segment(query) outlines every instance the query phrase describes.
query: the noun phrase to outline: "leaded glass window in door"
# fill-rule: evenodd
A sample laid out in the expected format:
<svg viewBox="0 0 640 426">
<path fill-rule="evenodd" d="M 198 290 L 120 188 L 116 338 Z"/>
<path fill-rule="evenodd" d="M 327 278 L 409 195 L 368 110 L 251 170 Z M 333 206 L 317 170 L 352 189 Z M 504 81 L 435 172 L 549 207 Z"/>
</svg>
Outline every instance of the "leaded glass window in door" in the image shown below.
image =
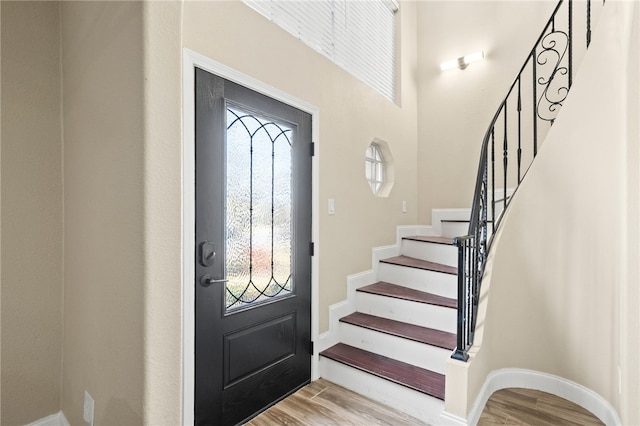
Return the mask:
<svg viewBox="0 0 640 426">
<path fill-rule="evenodd" d="M 289 295 L 293 292 L 292 272 L 292 179 L 291 152 L 294 133 L 294 127 L 227 103 L 226 164 L 226 306 L 227 312 Z"/>
</svg>

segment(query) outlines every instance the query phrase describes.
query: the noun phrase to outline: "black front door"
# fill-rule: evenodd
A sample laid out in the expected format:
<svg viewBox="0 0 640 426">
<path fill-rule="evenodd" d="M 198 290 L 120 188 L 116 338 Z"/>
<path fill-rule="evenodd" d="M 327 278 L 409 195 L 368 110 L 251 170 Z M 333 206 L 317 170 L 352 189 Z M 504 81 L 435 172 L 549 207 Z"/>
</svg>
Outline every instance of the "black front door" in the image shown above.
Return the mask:
<svg viewBox="0 0 640 426">
<path fill-rule="evenodd" d="M 235 425 L 255 415 L 265 408 L 309 382 L 311 365 L 310 343 L 311 331 L 311 117 L 307 113 L 196 68 L 196 183 L 195 344 L 195 424 L 200 425 Z"/>
</svg>

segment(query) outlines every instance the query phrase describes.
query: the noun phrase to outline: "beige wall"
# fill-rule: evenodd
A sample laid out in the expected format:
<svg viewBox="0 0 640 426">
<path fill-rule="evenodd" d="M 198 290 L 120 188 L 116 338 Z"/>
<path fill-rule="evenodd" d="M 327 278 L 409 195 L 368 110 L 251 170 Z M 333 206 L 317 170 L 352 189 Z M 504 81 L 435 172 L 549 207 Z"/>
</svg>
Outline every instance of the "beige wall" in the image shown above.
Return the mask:
<svg viewBox="0 0 640 426">
<path fill-rule="evenodd" d="M 419 60 L 418 105 L 418 155 L 419 223 L 431 224 L 431 211 L 435 208 L 469 208 L 472 200 L 482 140 L 490 122 L 552 12 L 557 2 L 539 1 L 431 1 L 418 3 L 418 56 Z M 485 52 L 485 60 L 471 65 L 464 71 L 456 69 L 442 72 L 439 67 L 442 62 L 481 50 Z"/>
<path fill-rule="evenodd" d="M 2 136 L 1 191 L 2 242 L 1 246 L 2 282 L 1 320 L 2 324 L 2 357 L 1 385 L 3 389 L 1 407 L 3 425 L 25 424 L 58 411 L 60 396 L 62 317 L 62 176 L 61 157 L 59 16 L 57 3 L 6 2 L 1 3 L 2 61 L 1 132 Z"/>
<path fill-rule="evenodd" d="M 402 8 L 404 30 L 403 41 L 402 108 L 395 105 L 240 2 L 186 2 L 184 10 L 184 46 L 314 105 L 320 109 L 319 153 L 320 157 L 320 332 L 328 330 L 328 307 L 346 298 L 346 276 L 371 268 L 371 247 L 395 243 L 395 226 L 402 224 L 414 224 L 417 219 L 416 153 L 417 145 L 416 127 L 417 113 L 416 106 L 415 3 L 405 3 Z M 374 197 L 364 177 L 364 152 L 374 138 L 380 138 L 388 143 L 396 164 L 395 184 L 389 198 Z M 328 217 L 326 207 L 328 198 L 335 198 L 336 214 Z M 403 199 L 408 203 L 408 214 L 400 212 Z M 226 40 L 218 44 L 211 40 Z"/>
<path fill-rule="evenodd" d="M 64 328 L 63 351 L 62 409 L 71 424 L 82 424 L 83 391 L 88 391 L 95 400 L 95 425 L 133 425 L 142 423 L 143 379 L 144 370 L 143 301 L 144 267 L 143 244 L 143 168 L 143 115 L 142 4 L 134 2 L 61 2 L 62 29 L 63 85 L 65 244 Z"/>
<path fill-rule="evenodd" d="M 180 156 L 181 80 L 180 76 L 181 48 L 186 47 L 320 108 L 319 146 L 320 168 L 320 238 L 318 254 L 320 258 L 320 332 L 328 330 L 328 306 L 346 298 L 346 275 L 371 268 L 371 247 L 394 243 L 396 225 L 415 223 L 417 219 L 416 122 L 416 4 L 403 4 L 402 59 L 402 107 L 390 102 L 238 1 L 228 2 L 185 2 L 181 17 L 181 4 L 152 2 L 145 5 L 145 34 L 146 128 L 146 184 L 147 286 L 156 290 L 145 293 L 146 337 L 150 344 L 146 357 L 146 397 L 145 420 L 156 424 L 173 424 L 179 417 L 181 368 L 179 356 L 180 340 L 180 234 Z M 396 163 L 395 186 L 389 198 L 377 198 L 372 195 L 364 178 L 364 155 L 366 147 L 376 137 L 388 141 Z M 327 198 L 336 199 L 336 214 L 328 217 L 326 210 Z M 401 211 L 402 200 L 407 201 L 409 210 L 405 215 Z M 158 226 L 169 233 L 157 233 Z"/>
<path fill-rule="evenodd" d="M 182 307 L 181 268 L 182 246 L 181 224 L 182 164 L 181 128 L 182 100 L 181 71 L 182 67 L 181 36 L 182 15 L 180 2 L 164 2 L 152 1 L 144 3 L 144 81 L 145 95 L 144 118 L 145 145 L 144 149 L 145 257 L 144 331 L 146 348 L 144 355 L 145 381 L 144 392 L 144 423 L 150 425 L 173 425 L 182 424 L 182 362 L 181 353 Z"/>
<path fill-rule="evenodd" d="M 468 412 L 489 372 L 502 368 L 515 367 L 547 372 L 576 382 L 600 394 L 620 412 L 623 424 L 639 424 L 640 418 L 638 407 L 640 370 L 637 361 L 639 341 L 637 304 L 640 285 L 637 264 L 638 242 L 638 147 L 640 140 L 637 121 L 640 98 L 638 94 L 638 3 L 607 3 L 588 55 L 574 82 L 572 92 L 529 173 L 513 200 L 496 244 L 483 293 L 476 342 L 470 363 L 466 367 L 450 361 L 448 372 L 457 377 L 468 377 L 468 388 L 456 386 L 459 381 L 448 383 L 447 394 L 459 393 L 468 397 L 447 401 L 447 409 L 460 415 Z M 618 366 L 621 370 L 623 395 L 618 392 Z"/>
<path fill-rule="evenodd" d="M 631 58 L 627 65 L 627 117 L 626 176 L 626 213 L 624 218 L 626 226 L 622 233 L 627 234 L 625 264 L 626 272 L 621 283 L 620 294 L 620 340 L 620 365 L 626 377 L 622 384 L 622 394 L 620 398 L 620 414 L 622 419 L 629 424 L 640 424 L 640 366 L 637 361 L 640 348 L 640 311 L 636 306 L 640 297 L 640 232 L 640 79 L 636 78 L 640 75 L 640 25 L 640 7 L 636 4 L 633 14 L 630 43 L 628 52 Z"/>
<path fill-rule="evenodd" d="M 1 82 L 2 74 L 2 37 L 1 32 L 2 12 L 2 8 L 0 5 L 0 128 L 2 127 L 1 122 L 2 124 L 2 86 Z M 2 296 L 1 298 L 2 289 L 1 278 L 0 279 L 0 377 L 2 370 L 2 325 L 1 304 Z M 2 241 L 1 212 L 2 198 L 1 171 L 0 173 L 0 242 Z M 2 412 L 1 408 L 2 394 L 2 390 L 1 379 L 0 381 L 0 424 L 2 424 Z M 0 130 L 0 171 L 1 169 L 2 133 Z M 0 277 L 1 277 L 2 265 L 2 255 L 1 242 L 0 244 Z"/>
</svg>

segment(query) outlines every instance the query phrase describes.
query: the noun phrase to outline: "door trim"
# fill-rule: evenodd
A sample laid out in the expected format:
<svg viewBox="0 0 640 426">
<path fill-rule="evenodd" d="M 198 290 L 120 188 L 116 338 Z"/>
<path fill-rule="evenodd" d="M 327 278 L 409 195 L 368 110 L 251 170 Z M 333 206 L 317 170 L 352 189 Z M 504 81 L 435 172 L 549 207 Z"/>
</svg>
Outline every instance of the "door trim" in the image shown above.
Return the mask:
<svg viewBox="0 0 640 426">
<path fill-rule="evenodd" d="M 194 264 L 195 226 L 195 87 L 194 68 L 199 68 L 246 87 L 308 113 L 312 115 L 312 140 L 315 144 L 315 154 L 312 160 L 312 238 L 315 245 L 315 251 L 312 261 L 311 337 L 313 342 L 318 342 L 319 316 L 319 255 L 320 251 L 319 218 L 319 108 L 193 51 L 183 48 L 182 92 L 183 96 L 182 192 L 182 333 L 182 412 L 183 425 L 190 426 L 194 424 L 194 405 L 195 363 L 194 359 L 195 347 L 195 297 L 194 293 L 195 271 Z M 311 360 L 311 381 L 319 379 L 318 354 L 314 353 Z"/>
</svg>

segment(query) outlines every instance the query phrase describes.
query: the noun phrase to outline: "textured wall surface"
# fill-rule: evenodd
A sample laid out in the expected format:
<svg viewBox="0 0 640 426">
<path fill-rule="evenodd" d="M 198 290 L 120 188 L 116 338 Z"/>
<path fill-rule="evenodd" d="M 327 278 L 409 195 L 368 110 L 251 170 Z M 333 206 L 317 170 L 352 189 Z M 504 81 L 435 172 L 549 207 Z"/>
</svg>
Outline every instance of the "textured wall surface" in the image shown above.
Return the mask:
<svg viewBox="0 0 640 426">
<path fill-rule="evenodd" d="M 1 183 L 2 253 L 1 348 L 2 425 L 24 424 L 59 411 L 61 366 L 62 310 L 62 162 L 60 91 L 59 12 L 57 2 L 3 2 L 0 6 L 2 10 L 1 36 L 2 70 L 1 122 L 2 142 Z"/>
<path fill-rule="evenodd" d="M 467 208 L 471 205 L 482 141 L 490 122 L 557 3 L 552 1 L 418 1 L 418 59 L 419 63 L 418 84 L 418 158 L 419 224 L 431 224 L 432 208 Z M 440 70 L 440 63 L 479 51 L 485 51 L 485 60 L 469 65 L 466 70 L 453 69 L 444 72 Z"/>
<path fill-rule="evenodd" d="M 62 396 L 62 409 L 71 424 L 82 424 L 83 391 L 88 391 L 95 400 L 95 425 L 133 425 L 142 423 L 144 337 L 143 332 L 143 206 L 144 202 L 143 183 L 143 123 L 142 4 L 135 2 L 61 2 L 63 83 L 65 246 L 64 330 Z"/>
<path fill-rule="evenodd" d="M 637 403 L 640 372 L 637 361 L 638 335 L 638 313 L 629 303 L 637 303 L 639 287 L 637 266 L 638 240 L 638 147 L 640 143 L 637 123 L 639 99 L 638 93 L 638 3 L 614 2 L 606 5 L 589 50 L 566 102 L 526 178 L 515 196 L 503 223 L 488 270 L 487 288 L 483 289 L 476 341 L 468 368 L 468 392 L 452 386 L 450 395 L 468 395 L 467 406 L 463 398 L 451 398 L 447 403 L 447 410 L 464 415 L 474 401 L 488 373 L 501 368 L 524 368 L 553 374 L 578 383 L 600 394 L 620 413 L 623 424 L 637 424 L 639 420 Z M 448 373 L 459 363 L 450 362 Z"/>
</svg>

